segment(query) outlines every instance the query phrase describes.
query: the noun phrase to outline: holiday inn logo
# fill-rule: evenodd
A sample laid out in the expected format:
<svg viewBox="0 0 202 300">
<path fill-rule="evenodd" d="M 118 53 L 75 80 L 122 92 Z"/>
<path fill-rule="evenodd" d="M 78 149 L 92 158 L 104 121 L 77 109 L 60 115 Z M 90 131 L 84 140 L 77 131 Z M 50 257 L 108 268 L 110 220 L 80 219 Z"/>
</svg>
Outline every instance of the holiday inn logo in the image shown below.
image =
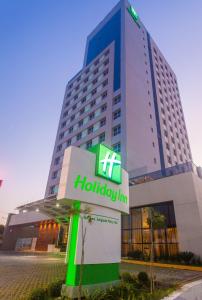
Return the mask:
<svg viewBox="0 0 202 300">
<path fill-rule="evenodd" d="M 109 180 L 118 184 L 121 184 L 122 180 L 121 158 L 121 155 L 115 152 L 106 146 L 102 144 L 98 144 L 100 145 L 97 145 L 96 154 L 96 176 L 99 176 Z"/>
</svg>

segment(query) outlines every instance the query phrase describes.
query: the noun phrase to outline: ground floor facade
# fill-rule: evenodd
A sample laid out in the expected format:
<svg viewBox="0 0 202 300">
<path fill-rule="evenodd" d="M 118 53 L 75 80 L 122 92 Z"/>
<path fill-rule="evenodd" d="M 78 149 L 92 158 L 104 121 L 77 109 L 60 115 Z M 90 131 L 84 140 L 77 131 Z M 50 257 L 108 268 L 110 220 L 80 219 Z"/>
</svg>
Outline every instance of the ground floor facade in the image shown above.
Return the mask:
<svg viewBox="0 0 202 300">
<path fill-rule="evenodd" d="M 156 256 L 174 255 L 179 251 L 190 251 L 202 257 L 202 181 L 197 175 L 192 172 L 188 172 L 130 186 L 130 214 L 122 216 L 122 228 L 121 232 L 122 240 L 122 257 L 128 256 L 128 253 L 132 251 L 140 251 L 145 255 L 149 255 L 151 246 L 151 231 L 148 222 L 148 212 L 150 207 L 156 211 L 165 216 L 165 223 L 163 228 L 154 229 L 154 251 Z M 35 211 L 22 211 L 18 214 L 9 216 L 4 234 L 2 249 L 7 250 L 54 251 L 58 249 L 64 251 L 67 243 L 68 235 L 68 224 L 60 223 L 60 221 Z"/>
<path fill-rule="evenodd" d="M 68 232 L 68 226 L 60 223 L 42 214 L 38 215 L 37 212 L 23 212 L 17 215 L 9 215 L 3 238 L 3 243 L 1 249 L 4 250 L 27 251 L 41 251 L 56 252 L 59 250 L 65 251 L 67 242 Z"/>
</svg>

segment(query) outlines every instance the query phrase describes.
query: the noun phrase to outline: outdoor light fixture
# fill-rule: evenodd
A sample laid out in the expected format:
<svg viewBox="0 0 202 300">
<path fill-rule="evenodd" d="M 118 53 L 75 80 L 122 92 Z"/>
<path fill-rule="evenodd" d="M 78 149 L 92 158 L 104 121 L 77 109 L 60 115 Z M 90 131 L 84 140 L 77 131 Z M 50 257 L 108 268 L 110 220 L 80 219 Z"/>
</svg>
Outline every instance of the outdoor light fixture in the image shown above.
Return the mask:
<svg viewBox="0 0 202 300">
<path fill-rule="evenodd" d="M 34 211 L 39 212 L 39 209 L 38 208 Z"/>
</svg>

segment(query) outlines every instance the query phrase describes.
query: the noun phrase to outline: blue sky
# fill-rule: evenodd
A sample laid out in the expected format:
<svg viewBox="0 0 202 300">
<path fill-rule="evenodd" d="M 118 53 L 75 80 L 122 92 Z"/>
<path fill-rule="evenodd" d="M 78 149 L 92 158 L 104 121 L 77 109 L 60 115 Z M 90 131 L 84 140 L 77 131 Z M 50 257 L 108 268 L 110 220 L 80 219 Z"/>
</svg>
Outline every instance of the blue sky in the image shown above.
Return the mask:
<svg viewBox="0 0 202 300">
<path fill-rule="evenodd" d="M 86 37 L 117 2 L 116 0 L 107 0 L 103 1 L 93 0 L 78 1 L 62 0 L 0 0 L 0 36 L 1 40 L 0 53 L 0 177 L 5 181 L 0 189 L 0 222 L 18 205 L 42 198 L 44 194 L 59 117 L 66 83 L 82 67 Z M 202 49 L 202 4 L 201 0 L 190 1 L 186 0 L 152 0 L 132 0 L 131 4 L 135 7 L 142 20 L 177 75 L 183 104 L 194 161 L 202 166 L 202 126 L 201 122 L 202 110 L 202 61 L 201 57 Z"/>
</svg>

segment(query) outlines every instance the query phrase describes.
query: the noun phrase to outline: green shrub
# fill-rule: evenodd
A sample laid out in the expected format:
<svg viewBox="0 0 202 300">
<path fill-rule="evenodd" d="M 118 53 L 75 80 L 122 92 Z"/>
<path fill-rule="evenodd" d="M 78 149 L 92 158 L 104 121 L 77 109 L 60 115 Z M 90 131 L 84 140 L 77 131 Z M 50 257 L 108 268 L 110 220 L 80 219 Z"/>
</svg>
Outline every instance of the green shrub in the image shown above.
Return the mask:
<svg viewBox="0 0 202 300">
<path fill-rule="evenodd" d="M 149 286 L 150 280 L 147 273 L 145 272 L 139 272 L 137 277 L 140 284 L 144 286 Z"/>
<path fill-rule="evenodd" d="M 138 259 L 143 260 L 144 259 L 144 255 L 142 251 L 138 250 L 134 250 L 136 251 L 129 251 L 127 255 L 129 257 L 135 259 L 137 259 L 140 260 Z"/>
<path fill-rule="evenodd" d="M 181 261 L 185 263 L 186 264 L 190 264 L 191 261 L 194 257 L 194 253 L 187 251 L 183 251 L 185 252 L 179 252 L 178 256 L 180 260 Z"/>
<path fill-rule="evenodd" d="M 30 296 L 29 299 L 30 300 L 46 300 L 47 298 L 47 290 L 46 290 L 42 288 L 38 288 L 34 290 L 33 291 Z"/>
<path fill-rule="evenodd" d="M 59 297 L 61 294 L 62 285 L 64 284 L 64 280 L 58 280 L 58 281 L 51 283 L 48 287 L 48 292 L 49 296 L 54 297 Z"/>
<path fill-rule="evenodd" d="M 123 282 L 129 283 L 133 283 L 135 278 L 134 277 L 134 276 L 127 272 L 125 272 L 121 274 L 121 278 Z"/>
</svg>

